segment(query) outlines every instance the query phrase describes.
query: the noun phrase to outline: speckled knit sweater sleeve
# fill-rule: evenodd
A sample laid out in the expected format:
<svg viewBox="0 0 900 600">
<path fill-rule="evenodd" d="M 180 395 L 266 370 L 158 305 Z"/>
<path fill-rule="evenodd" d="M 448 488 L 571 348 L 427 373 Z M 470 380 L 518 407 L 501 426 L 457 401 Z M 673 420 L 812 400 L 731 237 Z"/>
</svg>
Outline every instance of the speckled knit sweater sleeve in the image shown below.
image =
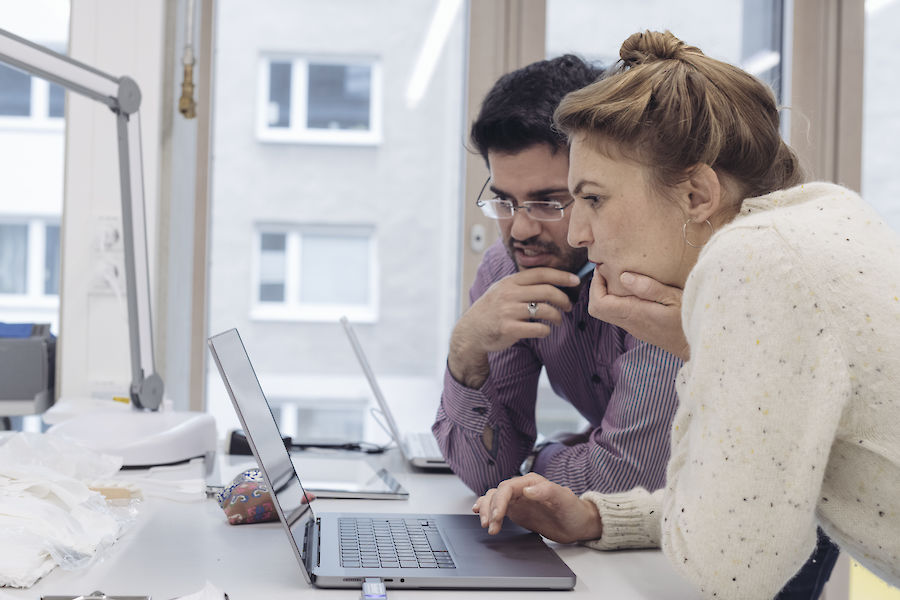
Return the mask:
<svg viewBox="0 0 900 600">
<path fill-rule="evenodd" d="M 613 550 L 629 548 L 655 548 L 660 546 L 661 505 L 663 490 L 651 493 L 641 487 L 630 491 L 617 494 L 603 494 L 591 491 L 582 494 L 580 498 L 593 502 L 602 518 L 603 531 L 601 539 L 585 541 L 584 544 L 598 550 Z"/>
</svg>

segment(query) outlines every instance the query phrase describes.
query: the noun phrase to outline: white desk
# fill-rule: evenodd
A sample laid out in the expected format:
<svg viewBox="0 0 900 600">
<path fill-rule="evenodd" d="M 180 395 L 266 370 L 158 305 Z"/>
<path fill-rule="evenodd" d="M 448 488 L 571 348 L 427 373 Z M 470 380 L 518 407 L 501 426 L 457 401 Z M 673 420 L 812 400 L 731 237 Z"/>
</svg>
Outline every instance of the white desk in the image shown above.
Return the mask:
<svg viewBox="0 0 900 600">
<path fill-rule="evenodd" d="M 45 594 L 85 594 L 95 590 L 124 595 L 150 594 L 154 600 L 166 600 L 201 590 L 207 580 L 226 592 L 231 600 L 269 600 L 311 598 L 338 600 L 359 598 L 359 590 L 327 590 L 310 588 L 303 578 L 281 526 L 276 523 L 230 526 L 214 500 L 195 503 L 180 503 L 151 499 L 141 504 L 139 517 L 103 560 L 82 571 L 67 572 L 58 568 L 27 590 L 0 589 L 12 597 L 36 600 Z M 498 600 L 556 594 L 561 598 L 684 600 L 700 597 L 689 584 L 679 578 L 659 551 L 600 552 L 581 546 L 553 545 L 579 578 L 574 592 L 498 592 L 389 590 L 390 600 L 432 597 L 444 600 L 487 597 Z M 426 512 L 469 513 L 475 497 L 454 475 L 411 472 L 394 450 L 383 458 L 370 458 L 373 462 L 387 466 L 410 492 L 410 500 L 316 500 L 314 509 L 325 511 Z"/>
</svg>

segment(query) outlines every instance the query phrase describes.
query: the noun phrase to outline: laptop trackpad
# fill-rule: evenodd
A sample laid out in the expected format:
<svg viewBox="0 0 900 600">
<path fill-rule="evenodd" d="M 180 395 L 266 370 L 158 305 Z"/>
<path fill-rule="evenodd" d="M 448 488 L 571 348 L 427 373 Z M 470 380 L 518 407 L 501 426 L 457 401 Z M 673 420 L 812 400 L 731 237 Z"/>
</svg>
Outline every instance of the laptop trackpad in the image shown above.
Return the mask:
<svg viewBox="0 0 900 600">
<path fill-rule="evenodd" d="M 540 536 L 506 520 L 500 533 L 494 536 L 488 535 L 486 529 L 481 529 L 477 515 L 445 515 L 440 521 L 445 540 L 458 567 L 464 568 L 469 574 L 498 574 L 498 566 L 503 565 L 502 572 L 512 571 L 531 576 L 560 576 L 560 571 L 570 572 L 563 561 L 545 544 Z"/>
</svg>

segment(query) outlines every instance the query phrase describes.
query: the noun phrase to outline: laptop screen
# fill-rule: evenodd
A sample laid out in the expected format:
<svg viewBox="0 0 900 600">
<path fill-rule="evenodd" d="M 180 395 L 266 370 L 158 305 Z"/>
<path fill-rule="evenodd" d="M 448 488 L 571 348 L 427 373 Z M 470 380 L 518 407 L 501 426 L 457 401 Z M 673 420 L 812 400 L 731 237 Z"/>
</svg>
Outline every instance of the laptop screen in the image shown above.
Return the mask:
<svg viewBox="0 0 900 600">
<path fill-rule="evenodd" d="M 271 490 L 279 517 L 289 528 L 297 552 L 303 565 L 306 551 L 303 541 L 307 522 L 316 518 L 310 504 L 304 502 L 305 494 L 274 418 L 241 339 L 235 328 L 208 338 L 214 360 L 229 394 L 260 468 Z"/>
<path fill-rule="evenodd" d="M 381 414 L 384 416 L 391 434 L 395 443 L 403 449 L 403 445 L 402 436 L 388 405 L 379 386 L 366 356 L 352 326 L 346 316 L 341 316 L 340 321 L 377 402 L 379 405 Z"/>
</svg>

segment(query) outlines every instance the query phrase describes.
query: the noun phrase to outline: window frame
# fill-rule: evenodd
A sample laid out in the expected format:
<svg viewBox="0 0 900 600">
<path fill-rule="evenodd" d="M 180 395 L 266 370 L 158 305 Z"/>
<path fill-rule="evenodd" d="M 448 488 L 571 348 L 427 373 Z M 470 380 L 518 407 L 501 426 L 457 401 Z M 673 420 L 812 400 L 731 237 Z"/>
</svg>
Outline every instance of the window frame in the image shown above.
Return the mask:
<svg viewBox="0 0 900 600">
<path fill-rule="evenodd" d="M 379 315 L 378 276 L 379 271 L 377 233 L 375 225 L 359 224 L 302 224 L 298 225 L 258 223 L 254 229 L 251 269 L 251 302 L 250 319 L 261 321 L 320 322 L 335 322 L 342 316 L 359 323 L 376 323 Z M 368 292 L 370 300 L 369 304 L 330 304 L 304 303 L 300 301 L 301 278 L 300 269 L 302 258 L 302 238 L 306 234 L 328 235 L 368 238 L 369 271 L 368 276 Z M 261 280 L 261 239 L 264 234 L 285 234 L 285 299 L 281 302 L 269 302 L 259 300 Z"/>
<path fill-rule="evenodd" d="M 257 138 L 262 142 L 312 144 L 355 145 L 361 146 L 378 145 L 382 142 L 382 101 L 383 95 L 381 63 L 376 57 L 336 55 L 332 56 L 273 53 L 263 53 L 259 58 L 257 100 Z M 349 66 L 366 66 L 370 68 L 369 130 L 365 131 L 356 130 L 307 128 L 307 121 L 309 64 L 319 64 Z M 290 127 L 270 127 L 267 120 L 269 99 L 270 65 L 274 62 L 286 62 L 291 64 L 291 80 Z"/>
</svg>

